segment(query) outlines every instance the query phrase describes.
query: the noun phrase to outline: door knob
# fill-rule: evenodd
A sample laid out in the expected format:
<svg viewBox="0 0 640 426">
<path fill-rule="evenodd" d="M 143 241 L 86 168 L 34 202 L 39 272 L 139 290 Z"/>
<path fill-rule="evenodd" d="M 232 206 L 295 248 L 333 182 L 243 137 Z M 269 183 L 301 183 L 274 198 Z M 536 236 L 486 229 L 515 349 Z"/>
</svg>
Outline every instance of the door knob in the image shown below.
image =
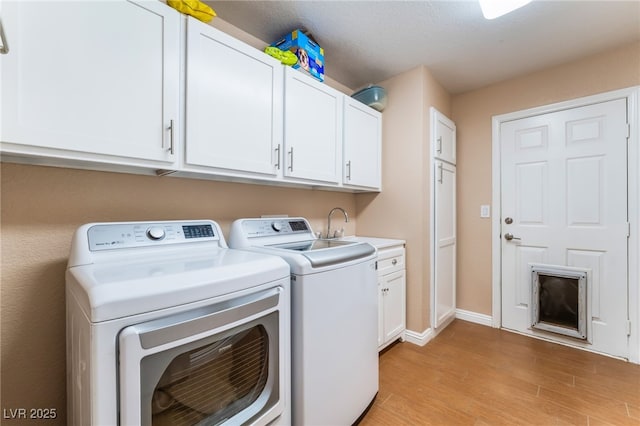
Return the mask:
<svg viewBox="0 0 640 426">
<path fill-rule="evenodd" d="M 514 237 L 514 235 L 510 233 L 506 233 L 505 235 L 504 233 L 504 237 L 507 241 L 516 240 L 521 240 L 520 238 L 516 237 Z"/>
</svg>

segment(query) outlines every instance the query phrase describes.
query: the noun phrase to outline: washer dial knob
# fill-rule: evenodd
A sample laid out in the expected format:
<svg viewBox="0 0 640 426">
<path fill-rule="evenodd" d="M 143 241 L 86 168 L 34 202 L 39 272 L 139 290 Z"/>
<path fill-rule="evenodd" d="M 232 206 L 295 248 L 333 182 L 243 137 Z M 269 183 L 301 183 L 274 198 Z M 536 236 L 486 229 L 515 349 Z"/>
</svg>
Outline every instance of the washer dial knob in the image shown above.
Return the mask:
<svg viewBox="0 0 640 426">
<path fill-rule="evenodd" d="M 160 227 L 150 227 L 147 231 L 146 233 L 149 239 L 154 240 L 160 240 L 164 239 L 166 235 L 164 229 Z"/>
<path fill-rule="evenodd" d="M 274 231 L 279 232 L 282 230 L 282 224 L 278 222 L 272 222 L 271 226 Z"/>
</svg>

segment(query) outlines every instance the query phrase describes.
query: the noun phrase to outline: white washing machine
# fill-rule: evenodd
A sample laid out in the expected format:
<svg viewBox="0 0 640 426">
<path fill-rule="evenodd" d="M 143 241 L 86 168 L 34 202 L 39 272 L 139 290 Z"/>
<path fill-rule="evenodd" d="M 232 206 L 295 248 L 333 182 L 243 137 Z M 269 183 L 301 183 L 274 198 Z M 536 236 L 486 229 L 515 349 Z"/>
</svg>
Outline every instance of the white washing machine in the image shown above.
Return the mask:
<svg viewBox="0 0 640 426">
<path fill-rule="evenodd" d="M 291 266 L 292 316 L 292 378 L 293 424 L 297 426 L 328 425 L 334 426 L 351 425 L 364 413 L 377 394 L 378 388 L 378 362 L 377 339 L 378 298 L 376 271 L 376 249 L 369 244 L 350 241 L 316 239 L 307 220 L 299 218 L 261 218 L 239 219 L 232 224 L 229 240 L 230 247 L 281 256 Z"/>
<path fill-rule="evenodd" d="M 68 425 L 241 425 L 290 424 L 290 268 L 282 259 L 228 248 L 218 224 L 212 221 L 192 221 L 97 223 L 84 225 L 75 232 L 66 276 Z"/>
</svg>

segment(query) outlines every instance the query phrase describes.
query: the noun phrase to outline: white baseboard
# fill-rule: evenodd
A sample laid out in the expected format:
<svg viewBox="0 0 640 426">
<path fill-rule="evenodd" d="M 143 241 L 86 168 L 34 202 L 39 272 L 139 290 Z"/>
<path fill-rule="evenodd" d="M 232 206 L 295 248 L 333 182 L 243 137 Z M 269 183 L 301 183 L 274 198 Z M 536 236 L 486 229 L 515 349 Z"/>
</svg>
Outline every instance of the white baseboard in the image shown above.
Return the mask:
<svg viewBox="0 0 640 426">
<path fill-rule="evenodd" d="M 455 314 L 455 318 L 491 327 L 492 325 L 492 317 L 489 315 L 481 314 L 456 308 Z M 405 341 L 421 346 L 425 345 L 437 335 L 433 328 L 429 328 L 421 333 L 407 329 L 405 332 Z"/>
<path fill-rule="evenodd" d="M 422 346 L 426 345 L 427 343 L 435 337 L 435 333 L 434 333 L 432 328 L 429 328 L 421 333 L 407 329 L 405 332 L 405 340 L 410 343 Z"/>
<path fill-rule="evenodd" d="M 492 317 L 489 315 L 477 313 L 460 309 L 456 309 L 456 315 L 455 313 L 456 318 L 462 320 L 487 326 L 492 327 Z"/>
</svg>

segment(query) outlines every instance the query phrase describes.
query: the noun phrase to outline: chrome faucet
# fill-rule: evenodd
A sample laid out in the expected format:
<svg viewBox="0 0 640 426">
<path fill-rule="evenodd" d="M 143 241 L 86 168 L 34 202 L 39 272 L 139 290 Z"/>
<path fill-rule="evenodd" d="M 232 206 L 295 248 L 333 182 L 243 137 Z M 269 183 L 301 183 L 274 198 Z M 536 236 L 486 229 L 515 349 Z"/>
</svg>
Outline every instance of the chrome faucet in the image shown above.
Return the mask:
<svg viewBox="0 0 640 426">
<path fill-rule="evenodd" d="M 334 232 L 334 237 L 331 237 L 330 233 L 331 225 L 331 216 L 334 211 L 338 210 L 342 212 L 344 216 L 345 220 L 345 223 L 349 222 L 349 218 L 347 213 L 343 208 L 339 207 L 334 207 L 330 212 L 328 216 L 328 223 L 326 239 L 335 238 L 335 234 Z"/>
</svg>

